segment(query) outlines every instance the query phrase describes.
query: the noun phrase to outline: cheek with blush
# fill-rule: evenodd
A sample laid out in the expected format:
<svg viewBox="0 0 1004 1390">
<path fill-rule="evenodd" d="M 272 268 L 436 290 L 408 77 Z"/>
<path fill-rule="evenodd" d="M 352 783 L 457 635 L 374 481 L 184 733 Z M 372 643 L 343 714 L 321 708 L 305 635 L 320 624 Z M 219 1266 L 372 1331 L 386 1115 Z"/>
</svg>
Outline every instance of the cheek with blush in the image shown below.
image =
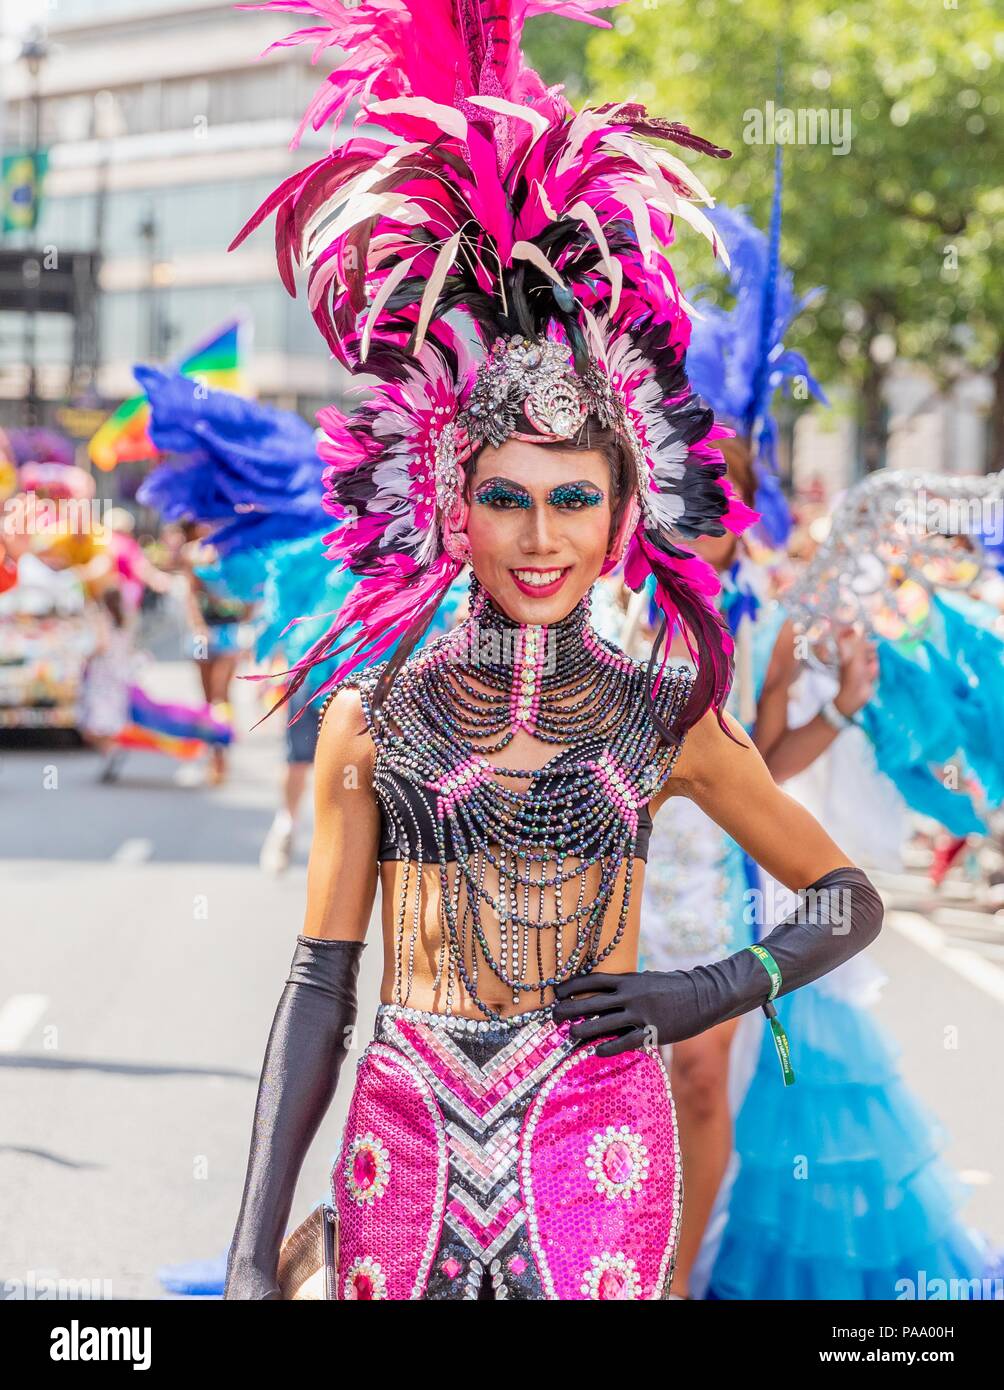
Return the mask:
<svg viewBox="0 0 1004 1390">
<path fill-rule="evenodd" d="M 604 563 L 611 544 L 610 534 L 612 515 L 608 500 L 605 496 L 598 505 L 580 509 L 574 516 L 572 530 L 575 536 L 575 543 L 584 564 L 598 570 Z"/>
<path fill-rule="evenodd" d="M 518 559 L 517 531 L 523 513 L 515 509 L 502 510 L 481 504 L 472 498 L 467 527 L 467 533 L 470 549 L 470 564 L 480 582 L 493 593 L 498 593 L 500 586 L 509 581 L 509 569 Z"/>
</svg>

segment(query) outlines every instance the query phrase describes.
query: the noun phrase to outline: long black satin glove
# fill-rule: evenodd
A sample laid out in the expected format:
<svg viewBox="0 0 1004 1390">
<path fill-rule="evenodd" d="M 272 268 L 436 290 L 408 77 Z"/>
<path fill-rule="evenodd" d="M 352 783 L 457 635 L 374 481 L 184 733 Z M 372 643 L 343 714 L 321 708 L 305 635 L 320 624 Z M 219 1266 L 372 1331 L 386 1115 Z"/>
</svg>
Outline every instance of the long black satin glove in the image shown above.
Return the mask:
<svg viewBox="0 0 1004 1390">
<path fill-rule="evenodd" d="M 554 1020 L 583 1019 L 568 1031 L 574 1039 L 617 1036 L 596 1048 L 597 1056 L 611 1056 L 643 1045 L 649 1037 L 661 1044 L 682 1041 L 761 1005 L 770 1016 L 774 1009 L 767 1001 L 819 978 L 867 947 L 880 933 L 884 904 L 863 870 L 848 866 L 830 871 L 799 894 L 799 906 L 758 944 L 773 956 L 782 980 L 776 991 L 770 973 L 753 948 L 745 948 L 716 963 L 687 970 L 617 974 L 583 973 L 555 986 Z"/>
<path fill-rule="evenodd" d="M 260 1077 L 247 1172 L 240 1212 L 228 1257 L 224 1299 L 260 1300 L 281 1298 L 276 1276 L 279 1254 L 300 1170 L 307 1152 L 334 1094 L 341 1066 L 349 1046 L 357 1011 L 356 984 L 364 942 L 325 939 L 298 935 L 289 975 L 273 1020 Z"/>
</svg>

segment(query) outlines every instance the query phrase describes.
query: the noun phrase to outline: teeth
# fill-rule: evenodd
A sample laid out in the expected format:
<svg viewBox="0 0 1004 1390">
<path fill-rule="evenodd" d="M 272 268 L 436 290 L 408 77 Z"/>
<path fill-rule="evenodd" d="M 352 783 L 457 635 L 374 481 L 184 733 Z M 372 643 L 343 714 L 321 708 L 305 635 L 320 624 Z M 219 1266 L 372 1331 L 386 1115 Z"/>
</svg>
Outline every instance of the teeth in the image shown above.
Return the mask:
<svg viewBox="0 0 1004 1390">
<path fill-rule="evenodd" d="M 517 578 L 524 583 L 540 587 L 553 583 L 561 577 L 562 569 L 546 572 L 528 571 L 513 571 Z"/>
</svg>

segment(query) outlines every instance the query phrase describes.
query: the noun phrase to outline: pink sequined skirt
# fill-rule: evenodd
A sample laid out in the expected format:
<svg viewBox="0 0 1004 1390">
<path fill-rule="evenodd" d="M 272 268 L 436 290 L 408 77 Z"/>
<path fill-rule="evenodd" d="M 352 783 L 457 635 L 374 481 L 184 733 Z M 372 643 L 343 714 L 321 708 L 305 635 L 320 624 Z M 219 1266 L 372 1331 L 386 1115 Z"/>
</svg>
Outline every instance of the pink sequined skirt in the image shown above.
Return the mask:
<svg viewBox="0 0 1004 1390">
<path fill-rule="evenodd" d="M 510 1298 L 526 1300 L 659 1299 L 667 1297 L 674 1267 L 683 1193 L 676 1119 L 667 1075 L 656 1049 L 635 1049 L 607 1059 L 595 1056 L 595 1044 L 569 1040 L 567 1022 L 556 1024 L 548 1007 L 496 1024 L 381 1004 L 374 1034 L 361 1059 L 331 1186 L 339 1221 L 338 1280 L 339 1298 L 424 1300 Z"/>
</svg>

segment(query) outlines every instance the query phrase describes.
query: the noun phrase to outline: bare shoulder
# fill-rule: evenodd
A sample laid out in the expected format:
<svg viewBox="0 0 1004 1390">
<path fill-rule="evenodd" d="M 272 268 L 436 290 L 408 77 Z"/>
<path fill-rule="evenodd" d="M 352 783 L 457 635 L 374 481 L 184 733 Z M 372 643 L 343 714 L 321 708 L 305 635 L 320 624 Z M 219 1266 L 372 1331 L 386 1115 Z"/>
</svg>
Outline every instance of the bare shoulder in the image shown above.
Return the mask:
<svg viewBox="0 0 1004 1390">
<path fill-rule="evenodd" d="M 676 759 L 673 772 L 663 789 L 663 797 L 679 795 L 697 799 L 705 788 L 729 776 L 736 768 L 738 759 L 757 756 L 751 739 L 737 719 L 723 711 L 722 720 L 730 733 L 723 729 L 713 708 L 709 708 L 687 731 Z"/>
<path fill-rule="evenodd" d="M 353 767 L 370 781 L 376 758 L 376 747 L 368 722 L 362 694 L 359 687 L 346 685 L 341 687 L 324 701 L 319 714 L 320 725 L 315 758 L 315 774 L 319 782 L 334 781 L 343 786 L 346 768 Z"/>
</svg>

